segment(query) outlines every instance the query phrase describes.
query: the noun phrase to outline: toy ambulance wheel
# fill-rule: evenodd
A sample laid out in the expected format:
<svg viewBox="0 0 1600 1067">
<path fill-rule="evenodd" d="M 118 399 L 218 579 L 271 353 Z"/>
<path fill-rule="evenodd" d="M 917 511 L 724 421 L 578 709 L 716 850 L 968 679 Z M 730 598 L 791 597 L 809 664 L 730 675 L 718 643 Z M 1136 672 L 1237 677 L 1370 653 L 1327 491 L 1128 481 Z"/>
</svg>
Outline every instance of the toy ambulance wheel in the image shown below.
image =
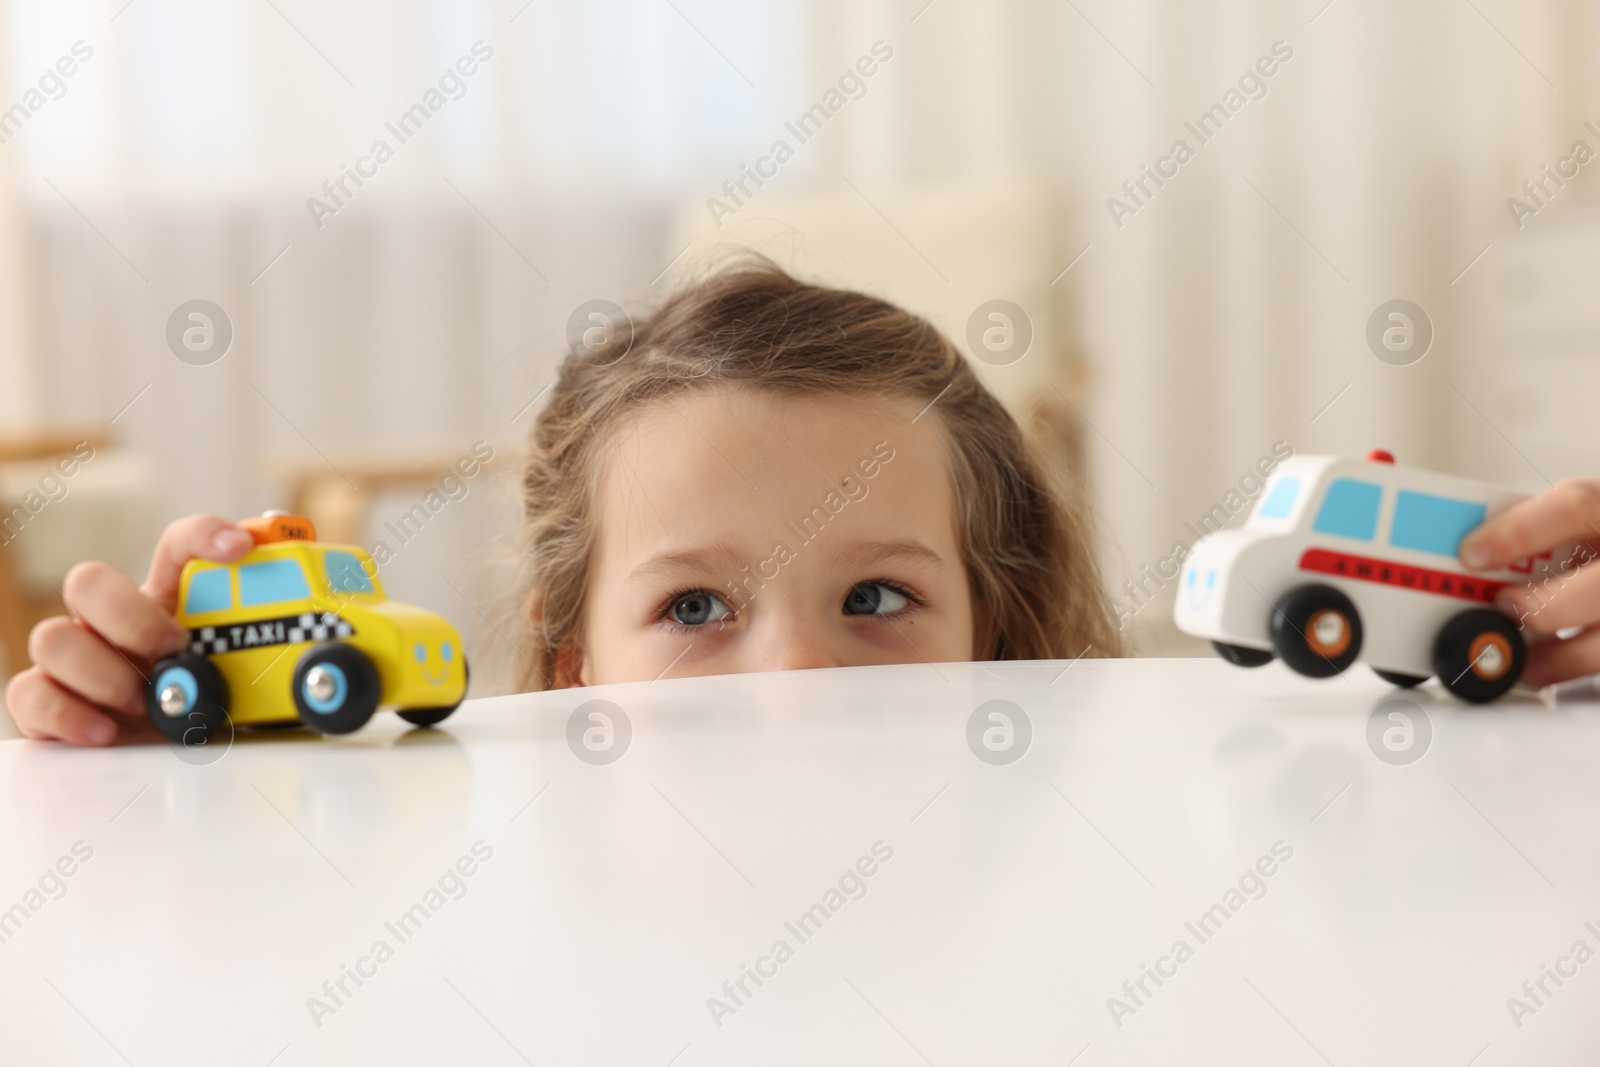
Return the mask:
<svg viewBox="0 0 1600 1067">
<path fill-rule="evenodd" d="M 459 707 L 459 701 L 455 704 L 437 707 L 408 709 L 397 712 L 400 718 L 416 727 L 429 727 L 445 720 Z M 466 685 L 470 683 L 470 668 L 468 663 L 463 659 L 464 684 L 463 695 L 466 690 Z"/>
<path fill-rule="evenodd" d="M 355 731 L 365 725 L 377 707 L 381 688 L 376 670 L 366 655 L 350 645 L 337 642 L 327 642 L 314 647 L 302 656 L 293 674 L 292 691 L 294 702 L 302 722 L 324 734 L 343 734 Z"/>
<path fill-rule="evenodd" d="M 225 680 L 208 658 L 192 653 L 184 652 L 159 660 L 149 672 L 145 700 L 148 716 L 159 732 L 170 742 L 191 747 L 209 743 L 212 737 L 226 728 L 230 694 Z"/>
<path fill-rule="evenodd" d="M 1374 673 L 1383 680 L 1395 686 L 1403 688 L 1413 688 L 1425 682 L 1428 676 L 1389 671 L 1377 668 L 1373 668 Z"/>
<path fill-rule="evenodd" d="M 1233 665 L 1245 668 L 1251 668 L 1263 666 L 1271 662 L 1275 657 L 1273 652 L 1213 641 L 1212 646 L 1220 657 Z"/>
<path fill-rule="evenodd" d="M 1360 650 L 1363 634 L 1360 618 L 1352 602 L 1340 591 L 1329 586 L 1313 584 L 1299 587 L 1284 595 L 1276 605 L 1270 623 L 1273 644 L 1286 665 L 1297 672 L 1310 677 L 1327 677 L 1338 674 L 1355 662 Z"/>
<path fill-rule="evenodd" d="M 1435 641 L 1433 655 L 1435 673 L 1450 692 L 1469 702 L 1486 702 L 1496 699 L 1510 689 L 1522 674 L 1526 657 L 1525 645 L 1515 623 L 1497 612 L 1485 609 L 1473 609 L 1455 616 L 1442 628 Z"/>
</svg>

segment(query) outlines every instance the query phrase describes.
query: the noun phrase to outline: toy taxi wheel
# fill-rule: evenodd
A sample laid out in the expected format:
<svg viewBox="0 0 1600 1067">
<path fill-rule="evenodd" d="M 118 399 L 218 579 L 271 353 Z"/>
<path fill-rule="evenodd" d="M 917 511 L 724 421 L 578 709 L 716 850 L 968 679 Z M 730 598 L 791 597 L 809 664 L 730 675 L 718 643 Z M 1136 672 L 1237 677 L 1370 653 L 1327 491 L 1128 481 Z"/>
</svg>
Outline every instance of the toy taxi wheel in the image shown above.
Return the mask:
<svg viewBox="0 0 1600 1067">
<path fill-rule="evenodd" d="M 343 734 L 352 732 L 364 726 L 377 707 L 380 694 L 380 683 L 376 670 L 366 655 L 348 644 L 329 642 L 314 646 L 302 656 L 293 674 L 292 691 L 294 702 L 302 722 L 324 734 Z"/>
<path fill-rule="evenodd" d="M 453 705 L 446 707 L 420 708 L 403 710 L 398 712 L 399 717 L 405 721 L 417 727 L 429 727 L 443 721 L 453 713 L 458 705 Z"/>
<path fill-rule="evenodd" d="M 1389 671 L 1377 668 L 1373 668 L 1374 673 L 1383 680 L 1395 686 L 1403 688 L 1413 688 L 1425 682 L 1428 676 Z"/>
<path fill-rule="evenodd" d="M 1434 643 L 1433 665 L 1438 678 L 1450 692 L 1469 702 L 1486 702 L 1496 699 L 1510 689 L 1520 677 L 1525 665 L 1526 654 L 1524 642 L 1514 622 L 1497 612 L 1485 609 L 1475 609 L 1458 614 L 1442 628 Z"/>
<path fill-rule="evenodd" d="M 227 726 L 229 692 L 226 681 L 208 658 L 192 653 L 184 652 L 159 660 L 149 672 L 145 696 L 147 714 L 159 732 L 171 742 L 188 746 L 204 745 Z"/>
<path fill-rule="evenodd" d="M 1360 650 L 1363 634 L 1360 618 L 1352 602 L 1340 591 L 1329 586 L 1312 584 L 1296 588 L 1280 598 L 1273 612 L 1270 627 L 1273 644 L 1286 665 L 1297 672 L 1310 677 L 1327 677 L 1340 673 L 1355 662 Z"/>
<path fill-rule="evenodd" d="M 1271 662 L 1275 657 L 1274 652 L 1213 641 L 1212 646 L 1221 658 L 1236 666 L 1250 668 L 1263 666 Z"/>
<path fill-rule="evenodd" d="M 459 707 L 458 703 L 446 706 L 409 709 L 397 712 L 400 718 L 416 727 L 429 727 L 441 722 L 450 716 Z M 468 663 L 463 659 L 464 682 L 463 695 L 465 691 L 465 684 L 470 684 L 470 668 Z"/>
</svg>

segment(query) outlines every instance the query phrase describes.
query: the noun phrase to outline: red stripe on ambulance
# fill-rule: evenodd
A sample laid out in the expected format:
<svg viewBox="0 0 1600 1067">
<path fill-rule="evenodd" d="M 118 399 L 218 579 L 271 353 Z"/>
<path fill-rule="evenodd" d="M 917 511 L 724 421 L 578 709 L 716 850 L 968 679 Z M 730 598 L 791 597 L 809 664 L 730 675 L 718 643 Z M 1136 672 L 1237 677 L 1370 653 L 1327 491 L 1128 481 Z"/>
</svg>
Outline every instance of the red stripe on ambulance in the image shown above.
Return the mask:
<svg viewBox="0 0 1600 1067">
<path fill-rule="evenodd" d="M 1395 563 L 1373 558 L 1315 548 L 1306 550 L 1298 565 L 1303 570 L 1400 587 L 1431 594 L 1485 603 L 1493 603 L 1496 593 L 1508 583 L 1466 575 Z"/>
</svg>

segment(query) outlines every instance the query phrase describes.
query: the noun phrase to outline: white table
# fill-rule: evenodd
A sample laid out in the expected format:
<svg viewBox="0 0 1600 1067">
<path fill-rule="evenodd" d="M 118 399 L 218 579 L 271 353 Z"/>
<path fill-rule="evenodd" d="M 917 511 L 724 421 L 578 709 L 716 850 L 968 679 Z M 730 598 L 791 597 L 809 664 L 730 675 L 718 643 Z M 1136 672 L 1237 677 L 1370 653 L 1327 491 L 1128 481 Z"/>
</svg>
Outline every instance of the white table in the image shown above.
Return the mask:
<svg viewBox="0 0 1600 1067">
<path fill-rule="evenodd" d="M 408 732 L 390 715 L 345 740 L 319 740 L 293 732 L 240 738 L 213 763 L 192 766 L 159 745 L 84 752 L 20 740 L 0 744 L 0 909 L 18 903 L 61 858 L 93 849 L 0 947 L 0 1064 L 121 1064 L 774 1064 L 1476 1064 L 1593 1062 L 1600 1021 L 1600 961 L 1560 962 L 1578 939 L 1600 951 L 1600 703 L 1518 699 L 1470 709 L 1428 688 L 1411 696 L 1412 764 L 1381 761 L 1367 742 L 1369 714 L 1393 692 L 1362 671 L 1321 683 L 1202 659 L 880 668 L 677 681 L 476 701 L 439 730 Z M 569 713 L 592 698 L 622 706 L 633 728 L 628 750 L 609 765 L 580 761 L 566 740 Z M 1012 764 L 980 761 L 966 741 L 973 709 L 997 698 L 1024 708 L 1034 736 Z M 1506 1003 L 1547 964 L 1574 973 L 1515 1021 Z M 860 899 L 826 893 L 881 841 Z M 1280 841 L 1260 898 L 1226 893 Z M 443 880 L 461 899 L 426 892 L 480 841 L 472 876 Z M 823 907 L 803 939 L 787 926 L 817 903 Z M 342 964 L 368 974 L 333 1000 Z M 768 972 L 734 1001 L 742 964 Z M 1130 997 L 1146 963 L 1170 975 Z M 1219 904 L 1203 940 L 1188 925 Z M 428 917 L 390 928 L 415 903 Z M 1191 955 L 1161 962 L 1180 939 Z"/>
</svg>

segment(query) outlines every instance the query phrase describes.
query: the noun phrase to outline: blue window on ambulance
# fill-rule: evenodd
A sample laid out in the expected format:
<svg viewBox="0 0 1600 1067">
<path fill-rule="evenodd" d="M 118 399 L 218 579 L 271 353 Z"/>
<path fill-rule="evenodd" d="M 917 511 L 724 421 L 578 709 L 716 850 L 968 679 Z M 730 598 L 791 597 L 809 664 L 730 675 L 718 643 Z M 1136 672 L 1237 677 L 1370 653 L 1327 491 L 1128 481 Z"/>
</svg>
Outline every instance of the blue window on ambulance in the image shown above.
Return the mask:
<svg viewBox="0 0 1600 1067">
<path fill-rule="evenodd" d="M 1382 490 L 1379 485 L 1351 479 L 1338 479 L 1330 484 L 1313 526 L 1317 532 L 1370 541 L 1374 536 Z"/>
<path fill-rule="evenodd" d="M 1453 557 L 1457 555 L 1459 543 L 1465 535 L 1484 521 L 1487 507 L 1483 504 L 1443 497 L 1402 489 L 1397 496 L 1395 515 L 1390 541 L 1393 545 Z"/>
<path fill-rule="evenodd" d="M 191 577 L 184 609 L 188 615 L 228 609 L 231 605 L 231 594 L 229 586 L 229 572 L 225 567 L 194 572 Z"/>
<path fill-rule="evenodd" d="M 1257 517 L 1270 518 L 1282 518 L 1287 516 L 1295 504 L 1301 485 L 1300 478 L 1296 476 L 1285 476 L 1276 483 L 1261 504 L 1256 513 Z"/>
<path fill-rule="evenodd" d="M 373 584 L 365 572 L 359 559 L 350 552 L 329 549 L 324 556 L 325 567 L 331 588 L 336 592 L 344 592 L 370 594 L 374 592 Z"/>
<path fill-rule="evenodd" d="M 308 598 L 310 591 L 299 562 L 293 559 L 278 559 L 242 565 L 238 568 L 240 588 L 240 604 L 245 607 Z"/>
</svg>

